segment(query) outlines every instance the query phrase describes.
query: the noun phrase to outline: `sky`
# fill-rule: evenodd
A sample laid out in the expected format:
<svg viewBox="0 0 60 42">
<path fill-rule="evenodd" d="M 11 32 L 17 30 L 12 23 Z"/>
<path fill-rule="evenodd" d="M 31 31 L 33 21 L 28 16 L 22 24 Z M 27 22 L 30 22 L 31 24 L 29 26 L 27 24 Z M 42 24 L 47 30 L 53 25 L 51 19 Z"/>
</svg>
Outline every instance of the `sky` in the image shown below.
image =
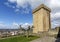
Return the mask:
<svg viewBox="0 0 60 42">
<path fill-rule="evenodd" d="M 23 23 L 23 27 L 25 25 L 32 25 L 33 24 L 33 20 L 32 11 L 36 8 L 41 4 L 44 4 L 50 8 L 51 8 L 51 14 L 50 12 L 51 18 L 51 27 L 54 28 L 57 26 L 60 26 L 60 0 L 0 0 L 0 29 L 17 29 L 21 23 L 21 26 Z"/>
</svg>

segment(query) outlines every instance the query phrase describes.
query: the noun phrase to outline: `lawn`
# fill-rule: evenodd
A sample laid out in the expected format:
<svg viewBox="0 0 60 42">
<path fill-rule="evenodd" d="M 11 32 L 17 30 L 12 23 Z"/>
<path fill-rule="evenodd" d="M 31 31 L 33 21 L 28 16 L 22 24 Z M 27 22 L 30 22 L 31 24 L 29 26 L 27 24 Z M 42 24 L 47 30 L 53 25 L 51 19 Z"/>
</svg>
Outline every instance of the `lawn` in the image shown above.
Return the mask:
<svg viewBox="0 0 60 42">
<path fill-rule="evenodd" d="M 35 36 L 31 36 L 28 38 L 27 38 L 23 36 L 19 36 L 15 37 L 8 38 L 2 39 L 0 39 L 0 42 L 28 42 L 38 38 L 40 37 Z"/>
</svg>

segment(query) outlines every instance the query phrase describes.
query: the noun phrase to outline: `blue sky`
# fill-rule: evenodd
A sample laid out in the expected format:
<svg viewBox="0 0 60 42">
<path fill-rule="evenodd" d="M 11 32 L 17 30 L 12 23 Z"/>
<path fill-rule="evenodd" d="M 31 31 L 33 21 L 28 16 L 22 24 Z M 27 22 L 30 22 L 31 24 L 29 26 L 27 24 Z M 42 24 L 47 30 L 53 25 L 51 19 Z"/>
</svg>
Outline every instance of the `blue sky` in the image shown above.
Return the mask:
<svg viewBox="0 0 60 42">
<path fill-rule="evenodd" d="M 51 15 L 51 22 L 52 28 L 57 27 L 55 26 L 60 26 L 60 0 L 0 0 L 0 29 L 3 28 L 4 30 L 5 26 L 7 28 L 11 28 L 9 27 L 13 28 L 17 28 L 19 24 L 33 24 L 32 11 L 33 10 L 38 6 L 43 3 L 44 4 L 50 8 L 51 8 L 52 12 L 50 13 Z"/>
<path fill-rule="evenodd" d="M 17 22 L 17 23 L 25 23 L 25 22 L 32 23 L 32 11 L 31 11 L 31 8 L 29 4 L 27 4 L 26 8 L 19 7 L 19 11 L 18 8 L 12 8 L 7 6 L 5 4 L 7 1 L 6 0 L 3 0 L 4 1 L 0 0 L 1 3 L 1 5 L 0 5 L 1 7 L 0 7 L 0 21 L 3 21 L 4 23 L 6 23 L 6 24 L 11 24 L 12 22 Z M 15 4 L 13 4 L 13 7 Z M 26 12 L 27 10 L 28 12 Z M 12 4 L 10 3 L 12 5 Z M 15 10 L 16 9 L 16 11 Z M 17 10 L 18 10 L 18 11 Z M 26 13 L 25 13 L 26 12 Z"/>
<path fill-rule="evenodd" d="M 16 24 L 24 23 L 22 24 L 27 23 L 32 24 L 32 10 L 30 5 L 28 3 L 27 6 L 25 8 L 21 7 L 17 8 L 17 7 L 15 7 L 15 6 L 15 3 L 11 4 L 12 3 L 8 3 L 12 6 L 13 6 L 16 8 L 14 8 L 8 6 L 5 4 L 9 2 L 6 2 L 9 0 L 0 0 L 0 22 L 2 22 L 6 25 L 8 25 L 8 26 L 13 24 L 14 23 L 18 23 Z"/>
</svg>

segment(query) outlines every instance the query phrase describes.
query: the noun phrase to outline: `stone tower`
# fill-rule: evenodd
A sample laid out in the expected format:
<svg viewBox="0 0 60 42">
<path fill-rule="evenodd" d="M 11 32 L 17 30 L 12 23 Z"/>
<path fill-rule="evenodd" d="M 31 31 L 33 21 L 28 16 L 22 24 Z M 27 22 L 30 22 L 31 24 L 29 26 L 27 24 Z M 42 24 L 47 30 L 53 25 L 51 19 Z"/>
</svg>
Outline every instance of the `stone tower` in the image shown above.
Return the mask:
<svg viewBox="0 0 60 42">
<path fill-rule="evenodd" d="M 50 15 L 51 9 L 46 6 L 43 4 L 40 5 L 40 6 L 33 10 L 33 24 L 34 28 L 33 29 L 33 33 L 44 32 L 48 31 L 51 27 L 50 20 Z"/>
</svg>

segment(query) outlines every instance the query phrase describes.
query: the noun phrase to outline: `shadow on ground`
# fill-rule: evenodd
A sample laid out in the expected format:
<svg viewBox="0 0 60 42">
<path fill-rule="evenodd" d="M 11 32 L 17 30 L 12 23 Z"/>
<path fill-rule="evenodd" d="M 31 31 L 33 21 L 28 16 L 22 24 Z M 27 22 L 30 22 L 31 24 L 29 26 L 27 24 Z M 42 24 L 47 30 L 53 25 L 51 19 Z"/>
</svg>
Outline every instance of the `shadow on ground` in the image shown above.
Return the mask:
<svg viewBox="0 0 60 42">
<path fill-rule="evenodd" d="M 60 26 L 59 29 L 57 37 L 55 42 L 60 42 Z"/>
</svg>

